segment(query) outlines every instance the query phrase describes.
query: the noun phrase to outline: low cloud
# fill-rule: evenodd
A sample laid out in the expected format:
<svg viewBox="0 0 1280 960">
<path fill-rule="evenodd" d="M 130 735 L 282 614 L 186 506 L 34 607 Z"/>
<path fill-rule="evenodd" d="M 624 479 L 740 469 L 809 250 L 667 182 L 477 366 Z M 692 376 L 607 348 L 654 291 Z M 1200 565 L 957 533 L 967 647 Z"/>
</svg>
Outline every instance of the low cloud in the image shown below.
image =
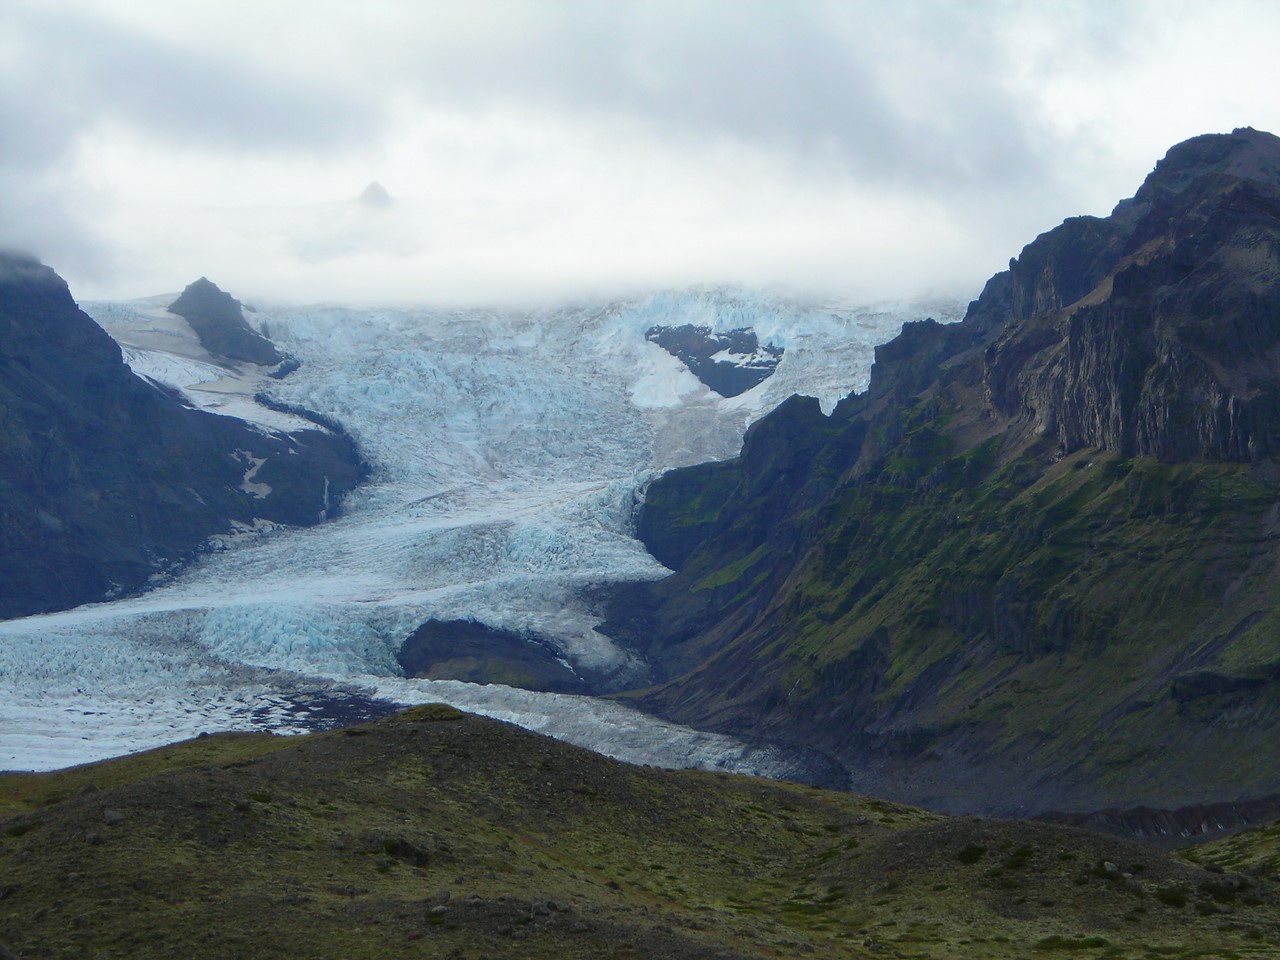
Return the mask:
<svg viewBox="0 0 1280 960">
<path fill-rule="evenodd" d="M 519 300 L 705 282 L 809 286 L 876 298 L 956 285 L 971 294 L 1023 244 L 1067 215 L 1107 212 L 1177 139 L 1245 124 L 1280 129 L 1274 38 L 1280 30 L 1280 10 L 1265 2 L 1103 4 L 778 2 L 726 0 L 589 3 L 522 0 L 363 5 L 333 2 L 110 3 L 105 0 L 11 0 L 0 6 L 0 245 L 33 250 L 64 273 L 82 296 L 131 296 L 173 289 L 204 273 L 247 295 L 281 298 Z M 352 202 L 376 178 L 397 200 L 383 211 Z"/>
</svg>

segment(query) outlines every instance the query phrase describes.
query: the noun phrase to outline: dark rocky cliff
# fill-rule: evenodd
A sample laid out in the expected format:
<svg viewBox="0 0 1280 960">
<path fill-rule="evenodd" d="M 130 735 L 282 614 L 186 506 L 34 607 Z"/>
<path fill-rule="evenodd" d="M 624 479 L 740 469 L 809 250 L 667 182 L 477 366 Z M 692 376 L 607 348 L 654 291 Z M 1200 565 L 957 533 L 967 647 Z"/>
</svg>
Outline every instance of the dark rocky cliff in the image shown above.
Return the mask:
<svg viewBox="0 0 1280 960">
<path fill-rule="evenodd" d="M 999 414 L 1032 420 L 1040 432 L 1055 436 L 1063 453 L 1088 446 L 1172 462 L 1199 459 L 1245 461 L 1274 457 L 1280 450 L 1280 325 L 1280 292 L 1273 273 L 1280 251 L 1280 191 L 1278 185 L 1208 173 L 1142 217 L 1122 256 L 1090 291 L 1073 291 L 1072 309 L 1051 308 L 1036 312 L 1028 322 L 1006 331 L 989 347 L 984 378 L 989 401 Z"/>
<path fill-rule="evenodd" d="M 187 320 L 205 348 L 214 354 L 232 360 L 245 361 L 268 366 L 279 364 L 284 358 L 272 342 L 252 329 L 245 320 L 240 302 L 219 288 L 206 278 L 202 277 L 186 287 L 182 294 L 169 306 L 169 310 Z"/>
<path fill-rule="evenodd" d="M 658 555 L 679 570 L 665 581 L 620 590 L 605 628 L 648 652 L 661 683 L 633 696 L 649 708 L 687 722 L 825 750 L 845 763 L 863 787 L 952 809 L 1012 812 L 1146 805 L 1168 808 L 1280 791 L 1280 681 L 1280 507 L 1280 139 L 1246 129 L 1181 143 L 1109 218 L 1076 217 L 1037 238 L 988 284 L 961 324 L 914 323 L 878 351 L 867 393 L 845 399 L 828 419 L 813 405 L 789 404 L 757 425 L 738 460 L 679 472 L 652 484 L 640 527 Z"/>
<path fill-rule="evenodd" d="M 154 575 L 185 559 L 211 535 L 230 532 L 233 522 L 315 523 L 331 514 L 360 477 L 360 463 L 350 439 L 319 430 L 271 436 L 243 422 L 192 410 L 132 375 L 114 341 L 75 305 L 65 282 L 48 267 L 22 255 L 0 254 L 0 618 L 60 609 L 141 588 Z"/>
</svg>

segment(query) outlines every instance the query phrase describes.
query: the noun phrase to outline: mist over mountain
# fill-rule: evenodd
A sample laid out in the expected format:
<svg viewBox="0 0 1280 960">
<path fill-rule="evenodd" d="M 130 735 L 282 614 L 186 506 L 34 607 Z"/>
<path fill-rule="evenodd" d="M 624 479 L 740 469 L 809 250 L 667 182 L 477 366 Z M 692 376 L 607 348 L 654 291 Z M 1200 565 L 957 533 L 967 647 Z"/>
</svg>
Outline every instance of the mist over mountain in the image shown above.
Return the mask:
<svg viewBox="0 0 1280 960">
<path fill-rule="evenodd" d="M 380 183 L 372 180 L 362 191 L 357 199 L 360 204 L 371 209 L 385 209 L 390 207 L 395 203 L 388 190 Z"/>
</svg>

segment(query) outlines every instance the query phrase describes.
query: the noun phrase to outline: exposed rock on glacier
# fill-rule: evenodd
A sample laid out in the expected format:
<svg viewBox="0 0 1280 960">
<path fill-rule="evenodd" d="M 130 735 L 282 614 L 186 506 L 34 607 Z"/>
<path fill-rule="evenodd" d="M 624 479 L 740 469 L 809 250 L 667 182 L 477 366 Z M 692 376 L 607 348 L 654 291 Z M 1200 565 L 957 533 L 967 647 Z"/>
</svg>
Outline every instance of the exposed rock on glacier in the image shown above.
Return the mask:
<svg viewBox="0 0 1280 960">
<path fill-rule="evenodd" d="M 678 327 L 655 326 L 646 331 L 646 337 L 682 361 L 701 382 L 723 397 L 734 397 L 759 384 L 773 374 L 785 350 L 770 343 L 761 344 L 755 332 L 749 329 L 737 329 L 718 334 L 703 326 L 683 325 Z"/>
<path fill-rule="evenodd" d="M 187 320 L 205 347 L 212 353 L 231 360 L 244 361 L 266 366 L 278 365 L 284 358 L 271 341 L 251 328 L 244 318 L 241 303 L 206 278 L 202 277 L 189 285 L 178 298 L 169 305 L 169 310 Z"/>
</svg>

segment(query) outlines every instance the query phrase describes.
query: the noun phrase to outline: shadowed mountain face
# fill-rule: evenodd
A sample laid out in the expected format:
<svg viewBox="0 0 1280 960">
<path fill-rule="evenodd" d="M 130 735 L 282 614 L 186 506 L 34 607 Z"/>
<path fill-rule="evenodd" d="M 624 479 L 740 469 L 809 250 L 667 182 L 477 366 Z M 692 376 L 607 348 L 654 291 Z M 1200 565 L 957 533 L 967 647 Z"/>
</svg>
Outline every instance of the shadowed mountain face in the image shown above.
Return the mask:
<svg viewBox="0 0 1280 960">
<path fill-rule="evenodd" d="M 1269 794 L 1280 789 L 1276 721 L 1280 714 L 1280 378 L 1280 139 L 1247 129 L 1179 144 L 1111 218 L 1075 218 L 1040 236 L 990 282 L 959 325 L 911 324 L 878 351 L 869 389 L 823 417 L 816 404 L 795 399 L 752 428 L 738 461 L 673 472 L 650 486 L 640 532 L 676 575 L 619 594 L 607 629 L 646 648 L 668 679 L 636 697 L 650 708 L 684 721 L 824 749 L 847 764 L 864 787 L 947 808 L 1007 812 L 1145 805 L 1167 807 Z"/>
<path fill-rule="evenodd" d="M 434 679 L 454 679 L 477 683 L 502 683 L 527 689 L 572 693 L 588 693 L 589 683 L 577 675 L 552 642 L 532 634 L 499 629 L 471 620 L 433 620 L 422 624 L 406 639 L 396 657 L 406 676 Z"/>
<path fill-rule="evenodd" d="M 2 254 L 0 268 L 0 618 L 56 610 L 138 589 L 152 577 L 187 557 L 209 537 L 258 520 L 308 525 L 325 518 L 360 477 L 359 460 L 351 440 L 318 430 L 271 436 L 241 421 L 192 410 L 132 374 L 115 342 L 76 306 L 65 283 L 50 268 L 22 255 Z"/>
<path fill-rule="evenodd" d="M 273 343 L 253 330 L 244 318 L 240 302 L 221 290 L 206 278 L 202 277 L 188 286 L 169 307 L 170 312 L 182 316 L 196 333 L 205 349 L 214 354 L 232 360 L 245 361 L 267 366 L 278 364 L 284 359 Z"/>
</svg>

